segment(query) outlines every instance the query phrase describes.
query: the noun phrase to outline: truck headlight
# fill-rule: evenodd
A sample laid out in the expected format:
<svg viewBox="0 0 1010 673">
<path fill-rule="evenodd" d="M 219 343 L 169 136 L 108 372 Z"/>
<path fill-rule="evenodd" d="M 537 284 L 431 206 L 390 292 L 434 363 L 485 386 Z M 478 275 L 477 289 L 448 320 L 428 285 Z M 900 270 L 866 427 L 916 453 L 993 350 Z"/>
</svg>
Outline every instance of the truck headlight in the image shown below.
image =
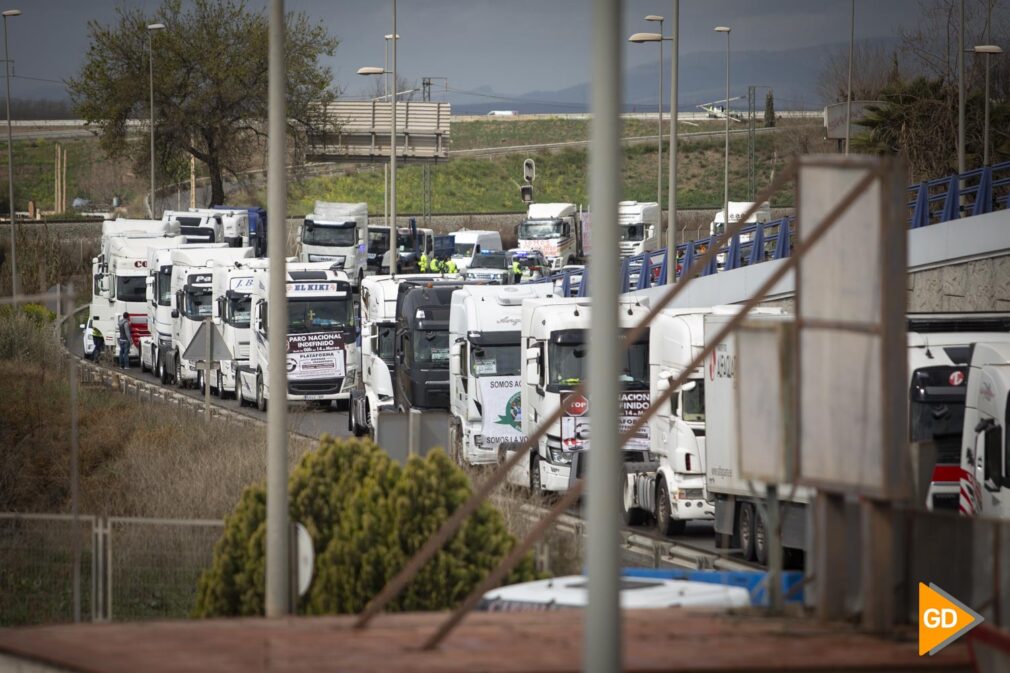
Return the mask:
<svg viewBox="0 0 1010 673">
<path fill-rule="evenodd" d="M 551 462 L 557 464 L 567 465 L 571 463 L 571 453 L 565 451 L 561 449 L 549 448 L 549 454 Z"/>
</svg>

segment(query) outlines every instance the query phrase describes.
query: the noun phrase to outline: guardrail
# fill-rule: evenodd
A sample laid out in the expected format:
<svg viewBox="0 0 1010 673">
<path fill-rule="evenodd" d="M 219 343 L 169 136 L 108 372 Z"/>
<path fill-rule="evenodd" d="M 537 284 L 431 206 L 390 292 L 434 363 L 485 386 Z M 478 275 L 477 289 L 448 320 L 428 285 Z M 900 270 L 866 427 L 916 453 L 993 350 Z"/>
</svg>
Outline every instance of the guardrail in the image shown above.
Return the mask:
<svg viewBox="0 0 1010 673">
<path fill-rule="evenodd" d="M 1010 161 L 924 182 L 908 187 L 908 227 L 913 229 L 1003 210 L 1010 210 Z M 792 251 L 795 217 L 788 216 L 773 221 L 747 225 L 726 245 L 720 248 L 718 256 L 711 259 L 699 275 L 704 276 L 789 257 Z M 665 248 L 646 252 L 622 260 L 621 292 L 629 292 L 665 285 L 670 272 Z M 716 241 L 717 234 L 680 244 L 676 248 L 675 278 L 679 280 Z M 582 271 L 565 270 L 535 282 L 554 282 L 562 296 L 588 296 L 588 284 Z"/>
</svg>

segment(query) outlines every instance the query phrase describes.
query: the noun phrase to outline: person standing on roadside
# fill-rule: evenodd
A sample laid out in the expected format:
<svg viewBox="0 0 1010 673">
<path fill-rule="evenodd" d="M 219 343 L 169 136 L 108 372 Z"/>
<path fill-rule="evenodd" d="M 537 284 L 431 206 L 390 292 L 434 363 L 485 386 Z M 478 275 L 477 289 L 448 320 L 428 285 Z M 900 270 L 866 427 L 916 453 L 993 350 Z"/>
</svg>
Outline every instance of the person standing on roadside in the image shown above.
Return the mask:
<svg viewBox="0 0 1010 673">
<path fill-rule="evenodd" d="M 129 369 L 129 362 L 130 346 L 132 342 L 132 333 L 128 313 L 124 312 L 118 324 L 118 344 L 119 350 L 118 354 L 120 367 L 123 369 Z"/>
</svg>

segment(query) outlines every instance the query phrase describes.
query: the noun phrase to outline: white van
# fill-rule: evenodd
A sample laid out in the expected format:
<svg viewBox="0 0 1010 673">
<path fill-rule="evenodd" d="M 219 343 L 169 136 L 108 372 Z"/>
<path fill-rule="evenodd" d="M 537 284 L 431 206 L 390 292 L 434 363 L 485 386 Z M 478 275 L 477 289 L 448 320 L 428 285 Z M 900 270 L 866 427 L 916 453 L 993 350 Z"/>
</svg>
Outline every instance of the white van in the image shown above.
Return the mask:
<svg viewBox="0 0 1010 673">
<path fill-rule="evenodd" d="M 497 231 L 481 230 L 468 230 L 464 229 L 454 233 L 454 250 L 452 259 L 458 267 L 458 271 L 462 272 L 468 268 L 475 257 L 486 251 L 499 251 L 503 249 L 500 235 Z"/>
</svg>

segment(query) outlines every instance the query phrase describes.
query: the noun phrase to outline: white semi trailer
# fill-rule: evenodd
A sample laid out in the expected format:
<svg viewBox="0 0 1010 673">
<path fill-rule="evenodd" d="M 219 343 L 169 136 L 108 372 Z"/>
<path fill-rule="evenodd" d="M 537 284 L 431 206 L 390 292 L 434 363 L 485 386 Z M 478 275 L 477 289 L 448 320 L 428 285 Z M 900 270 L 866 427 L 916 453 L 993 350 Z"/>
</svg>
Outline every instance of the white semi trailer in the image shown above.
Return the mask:
<svg viewBox="0 0 1010 673">
<path fill-rule="evenodd" d="M 333 400 L 348 400 L 357 383 L 359 371 L 358 367 L 356 313 L 352 287 L 345 273 L 332 270 L 330 262 L 317 263 L 288 263 L 285 281 L 288 319 L 285 363 L 269 362 L 268 297 L 270 270 L 256 274 L 252 293 L 250 349 L 248 364 L 237 369 L 239 380 L 238 398 L 241 404 L 254 404 L 261 410 L 265 410 L 271 397 L 289 401 L 317 402 L 329 407 Z M 271 391 L 269 385 L 269 370 L 270 366 L 285 366 L 287 373 L 287 391 Z"/>
<path fill-rule="evenodd" d="M 530 284 L 521 286 L 477 285 L 463 286 L 452 294 L 449 318 L 449 395 L 450 403 L 449 452 L 460 464 L 474 465 L 495 463 L 500 460 L 499 448 L 503 443 L 522 441 L 526 438 L 522 433 L 521 377 L 523 357 L 520 330 L 523 300 L 551 297 L 553 290 L 550 284 Z"/>
</svg>

